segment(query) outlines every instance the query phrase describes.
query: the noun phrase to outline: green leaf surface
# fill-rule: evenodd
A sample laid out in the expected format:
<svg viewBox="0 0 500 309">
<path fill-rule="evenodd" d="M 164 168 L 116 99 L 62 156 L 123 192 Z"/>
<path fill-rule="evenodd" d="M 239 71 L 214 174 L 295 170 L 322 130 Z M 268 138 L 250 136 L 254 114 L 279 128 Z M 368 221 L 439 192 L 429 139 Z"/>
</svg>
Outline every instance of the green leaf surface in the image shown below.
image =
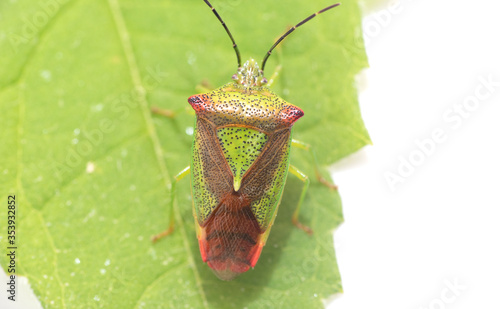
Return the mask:
<svg viewBox="0 0 500 309">
<path fill-rule="evenodd" d="M 19 0 L 0 2 L 0 164 L 2 201 L 14 193 L 17 198 L 17 218 L 18 274 L 26 276 L 44 308 L 321 308 L 329 297 L 342 290 L 332 242 L 332 230 L 343 221 L 339 195 L 320 184 L 313 178 L 299 219 L 314 229 L 314 236 L 309 236 L 292 225 L 290 221 L 302 185 L 299 180 L 289 176 L 278 217 L 257 266 L 231 282 L 219 281 L 201 260 L 192 215 L 189 181 L 179 182 L 175 207 L 176 231 L 154 245 L 149 238 L 166 227 L 169 219 L 167 208 L 172 177 L 189 163 L 194 116 L 182 112 L 173 120 L 150 114 L 151 105 L 183 112 L 196 86 L 205 79 L 215 86 L 225 84 L 236 71 L 236 59 L 227 35 L 202 0 L 176 1 L 170 0 L 47 1 Z M 340 7 L 321 15 L 293 33 L 270 59 L 266 69 L 269 77 L 280 60 L 283 68 L 273 90 L 286 100 L 302 108 L 306 115 L 294 126 L 294 137 L 314 146 L 321 165 L 328 165 L 370 143 L 359 112 L 354 76 L 367 65 L 360 29 L 361 19 L 356 1 L 345 0 Z M 256 1 L 212 0 L 234 35 L 244 60 L 254 56 L 259 62 L 277 37 L 291 25 L 332 2 L 328 1 Z M 310 175 L 314 175 L 309 152 L 293 149 L 291 162 Z M 0 208 L 2 249 L 6 247 L 6 206 Z M 6 268 L 6 254 L 0 254 L 0 263 Z"/>
</svg>

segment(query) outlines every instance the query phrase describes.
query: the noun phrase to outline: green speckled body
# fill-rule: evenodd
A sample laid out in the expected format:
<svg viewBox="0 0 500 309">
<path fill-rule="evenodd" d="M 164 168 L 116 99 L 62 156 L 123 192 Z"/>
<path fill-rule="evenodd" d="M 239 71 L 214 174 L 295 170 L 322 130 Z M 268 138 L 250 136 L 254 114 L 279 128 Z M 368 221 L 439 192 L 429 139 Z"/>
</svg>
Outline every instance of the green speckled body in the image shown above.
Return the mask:
<svg viewBox="0 0 500 309">
<path fill-rule="evenodd" d="M 293 123 L 303 115 L 302 110 L 280 98 L 266 87 L 248 86 L 230 83 L 208 93 L 192 96 L 188 100 L 197 114 L 191 162 L 193 203 L 195 220 L 198 227 L 197 231 L 202 257 L 215 270 L 227 270 L 232 273 L 240 273 L 255 265 L 268 236 L 272 224 L 276 215 L 287 176 Z"/>
</svg>

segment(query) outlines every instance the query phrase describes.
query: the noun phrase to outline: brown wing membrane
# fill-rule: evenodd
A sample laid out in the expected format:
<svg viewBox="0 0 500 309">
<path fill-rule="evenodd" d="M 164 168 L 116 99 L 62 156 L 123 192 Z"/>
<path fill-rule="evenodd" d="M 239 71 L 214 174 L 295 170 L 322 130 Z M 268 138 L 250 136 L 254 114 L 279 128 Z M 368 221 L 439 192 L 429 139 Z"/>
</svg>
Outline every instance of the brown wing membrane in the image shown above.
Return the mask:
<svg viewBox="0 0 500 309">
<path fill-rule="evenodd" d="M 206 238 L 200 238 L 200 248 L 202 256 L 218 277 L 224 280 L 230 280 L 239 274 L 254 266 L 260 253 L 261 248 L 257 242 L 261 233 L 259 226 L 250 208 L 249 200 L 245 196 L 233 191 L 232 193 L 227 193 L 218 207 L 211 214 L 205 225 Z"/>
<path fill-rule="evenodd" d="M 200 158 L 203 162 L 203 167 L 205 182 L 208 186 L 211 192 L 215 193 L 220 201 L 224 194 L 231 191 L 233 187 L 233 180 L 232 173 L 227 162 L 226 161 L 220 148 L 219 142 L 217 138 L 215 126 L 202 118 L 200 118 L 197 123 L 197 128 L 200 139 Z"/>
<path fill-rule="evenodd" d="M 218 205 L 226 193 L 232 191 L 233 185 L 232 174 L 226 161 L 220 149 L 213 124 L 202 118 L 198 118 L 197 123 L 196 137 L 197 143 L 193 145 L 192 169 L 193 175 L 192 188 L 194 201 L 197 206 L 195 211 L 198 222 L 201 226 L 205 223 L 211 213 Z"/>
<path fill-rule="evenodd" d="M 242 179 L 241 193 L 247 195 L 252 200 L 262 197 L 263 193 L 270 189 L 272 185 L 276 180 L 275 177 L 269 177 L 269 175 L 282 175 L 278 172 L 283 166 L 283 160 L 288 154 L 287 148 L 290 139 L 291 129 L 285 129 L 273 133 L 270 137 L 268 142 L 259 157 L 249 169 Z"/>
</svg>

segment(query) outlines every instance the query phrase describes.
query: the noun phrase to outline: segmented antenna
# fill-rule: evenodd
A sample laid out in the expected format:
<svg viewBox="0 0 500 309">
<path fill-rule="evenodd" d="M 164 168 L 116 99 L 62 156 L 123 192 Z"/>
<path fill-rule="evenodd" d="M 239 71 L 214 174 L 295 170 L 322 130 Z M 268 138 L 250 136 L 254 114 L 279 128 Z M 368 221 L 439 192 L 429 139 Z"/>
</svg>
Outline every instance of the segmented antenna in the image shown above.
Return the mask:
<svg viewBox="0 0 500 309">
<path fill-rule="evenodd" d="M 340 3 L 336 3 L 336 4 L 331 5 L 313 14 L 303 20 L 296 25 L 291 28 L 277 40 L 269 50 L 265 56 L 262 62 L 262 66 L 261 70 L 263 73 L 265 66 L 265 65 L 274 48 L 289 35 L 296 29 L 300 26 L 304 24 L 316 16 L 322 13 L 340 5 Z"/>
<path fill-rule="evenodd" d="M 210 8 L 214 14 L 218 19 L 226 31 L 230 38 L 233 44 L 233 47 L 236 53 L 238 65 L 238 68 L 242 67 L 241 66 L 241 57 L 236 43 L 231 33 L 226 25 L 219 15 L 218 13 L 208 0 L 204 0 L 204 1 Z"/>
</svg>

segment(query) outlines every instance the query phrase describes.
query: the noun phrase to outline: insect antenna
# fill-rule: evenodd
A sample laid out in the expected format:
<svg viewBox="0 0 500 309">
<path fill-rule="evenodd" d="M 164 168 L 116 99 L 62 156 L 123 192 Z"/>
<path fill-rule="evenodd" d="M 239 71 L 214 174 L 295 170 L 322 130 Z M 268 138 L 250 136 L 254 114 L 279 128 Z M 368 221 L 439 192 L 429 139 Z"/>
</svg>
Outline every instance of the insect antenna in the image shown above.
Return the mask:
<svg viewBox="0 0 500 309">
<path fill-rule="evenodd" d="M 311 15 L 300 22 L 291 28 L 276 41 L 266 54 L 262 62 L 262 67 L 261 71 L 263 72 L 265 67 L 265 65 L 274 48 L 289 35 L 296 29 L 300 26 L 304 24 L 316 16 L 322 13 L 340 5 L 340 3 L 337 3 L 326 7 L 319 11 Z"/>
<path fill-rule="evenodd" d="M 208 0 L 204 0 L 204 1 L 210 8 L 214 14 L 218 19 L 226 31 L 230 38 L 233 44 L 233 47 L 236 53 L 238 65 L 238 68 L 242 67 L 241 66 L 241 58 L 240 53 L 238 49 L 237 45 L 231 33 L 225 23 L 219 15 L 218 13 Z"/>
</svg>

